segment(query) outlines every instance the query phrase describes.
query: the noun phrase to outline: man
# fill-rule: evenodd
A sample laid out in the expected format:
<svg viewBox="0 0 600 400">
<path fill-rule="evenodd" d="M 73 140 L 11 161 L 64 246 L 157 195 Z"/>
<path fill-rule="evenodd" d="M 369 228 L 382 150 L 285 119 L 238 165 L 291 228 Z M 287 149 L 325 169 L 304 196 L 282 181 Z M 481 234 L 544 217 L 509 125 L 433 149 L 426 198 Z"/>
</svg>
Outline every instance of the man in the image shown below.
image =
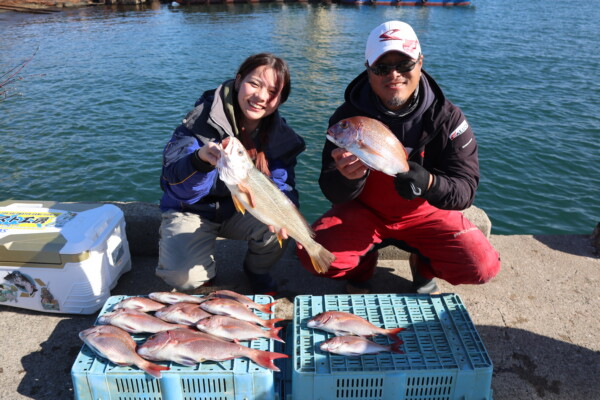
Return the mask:
<svg viewBox="0 0 600 400">
<path fill-rule="evenodd" d="M 319 181 L 322 192 L 333 204 L 332 208 L 313 224 L 317 241 L 337 256 L 326 277 L 346 280 L 348 293 L 366 293 L 370 291 L 369 280 L 374 273 L 378 257 L 377 249 L 392 244 L 411 252 L 410 265 L 413 278 L 412 292 L 436 294 L 439 290 L 434 278 L 438 277 L 452 284 L 480 284 L 488 281 L 498 273 L 500 266 L 499 255 L 486 238 L 460 211 L 472 205 L 479 180 L 477 145 L 473 132 L 462 111 L 446 99 L 439 86 L 423 69 L 423 57 L 417 36 L 408 24 L 398 21 L 389 21 L 375 28 L 368 37 L 365 54 L 366 70 L 353 80 L 345 91 L 345 101 L 334 113 L 329 122 L 330 126 L 345 118 L 361 116 L 377 119 L 389 127 L 409 153 L 409 171 L 393 177 L 369 168 L 351 153 L 327 141 L 323 149 L 321 174 Z M 298 253 L 305 268 L 314 273 L 313 268 L 305 253 L 300 249 Z"/>
</svg>

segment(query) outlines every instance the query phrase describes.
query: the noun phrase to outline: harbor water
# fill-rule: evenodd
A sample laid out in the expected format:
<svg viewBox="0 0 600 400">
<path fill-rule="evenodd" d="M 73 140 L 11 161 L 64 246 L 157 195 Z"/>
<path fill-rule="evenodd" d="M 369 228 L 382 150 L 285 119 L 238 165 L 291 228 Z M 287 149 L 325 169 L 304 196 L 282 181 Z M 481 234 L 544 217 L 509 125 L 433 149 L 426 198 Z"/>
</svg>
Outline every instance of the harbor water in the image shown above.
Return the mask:
<svg viewBox="0 0 600 400">
<path fill-rule="evenodd" d="M 330 206 L 317 185 L 322 148 L 329 117 L 342 100 L 346 85 L 364 69 L 364 44 L 371 29 L 383 21 L 397 19 L 410 23 L 421 40 L 425 69 L 436 79 L 449 98 L 463 109 L 477 136 L 482 176 L 475 205 L 485 210 L 492 221 L 492 234 L 590 234 L 600 219 L 600 54 L 598 46 L 600 13 L 596 2 L 580 2 L 575 5 L 537 0 L 496 1 L 481 0 L 468 7 L 408 7 L 298 3 L 268 3 L 183 6 L 155 3 L 131 7 L 96 6 L 48 14 L 0 13 L 0 75 L 36 54 L 8 88 L 13 96 L 0 101 L 0 199 L 75 201 L 137 201 L 158 203 L 162 148 L 201 93 L 232 77 L 241 61 L 254 52 L 270 51 L 288 60 L 292 75 L 292 94 L 280 110 L 293 128 L 307 140 L 307 150 L 300 158 L 297 170 L 302 212 L 310 223 Z"/>
</svg>

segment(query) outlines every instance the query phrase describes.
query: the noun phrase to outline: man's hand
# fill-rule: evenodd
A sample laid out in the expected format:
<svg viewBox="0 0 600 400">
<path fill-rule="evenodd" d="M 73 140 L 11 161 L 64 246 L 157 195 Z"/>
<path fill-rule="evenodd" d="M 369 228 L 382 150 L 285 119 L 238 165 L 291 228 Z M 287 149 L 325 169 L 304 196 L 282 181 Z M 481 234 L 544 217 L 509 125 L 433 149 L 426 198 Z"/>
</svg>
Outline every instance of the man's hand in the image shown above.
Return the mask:
<svg viewBox="0 0 600 400">
<path fill-rule="evenodd" d="M 352 180 L 358 179 L 363 177 L 367 174 L 368 168 L 360 159 L 351 153 L 346 150 L 342 148 L 337 148 L 332 151 L 331 155 L 335 162 L 337 170 L 346 178 Z"/>
<path fill-rule="evenodd" d="M 394 179 L 394 182 L 397 193 L 404 198 L 410 200 L 424 195 L 430 187 L 433 182 L 433 175 L 429 173 L 426 169 L 419 164 L 412 161 L 408 162 L 410 169 L 406 172 L 397 174 Z"/>
</svg>

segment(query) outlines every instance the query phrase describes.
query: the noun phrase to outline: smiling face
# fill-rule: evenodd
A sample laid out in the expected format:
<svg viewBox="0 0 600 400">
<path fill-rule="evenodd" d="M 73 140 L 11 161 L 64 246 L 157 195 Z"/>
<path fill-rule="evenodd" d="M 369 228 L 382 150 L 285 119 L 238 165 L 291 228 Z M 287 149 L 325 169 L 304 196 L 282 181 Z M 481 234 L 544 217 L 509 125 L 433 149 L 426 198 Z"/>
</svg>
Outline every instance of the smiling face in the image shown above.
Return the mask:
<svg viewBox="0 0 600 400">
<path fill-rule="evenodd" d="M 418 86 L 421 75 L 422 62 L 422 56 L 411 71 L 400 73 L 393 69 L 388 73 L 381 76 L 375 74 L 368 69 L 368 76 L 371 87 L 375 93 L 381 100 L 385 107 L 393 111 L 397 111 L 405 107 Z M 396 65 L 412 58 L 399 52 L 391 51 L 381 56 L 373 65 Z"/>
<path fill-rule="evenodd" d="M 243 78 L 239 74 L 236 78 L 236 87 L 238 91 L 238 101 L 243 117 L 242 125 L 249 131 L 254 130 L 261 119 L 270 115 L 276 110 L 281 103 L 281 96 L 282 86 L 278 81 L 276 72 L 270 66 L 259 66 L 253 70 Z"/>
</svg>

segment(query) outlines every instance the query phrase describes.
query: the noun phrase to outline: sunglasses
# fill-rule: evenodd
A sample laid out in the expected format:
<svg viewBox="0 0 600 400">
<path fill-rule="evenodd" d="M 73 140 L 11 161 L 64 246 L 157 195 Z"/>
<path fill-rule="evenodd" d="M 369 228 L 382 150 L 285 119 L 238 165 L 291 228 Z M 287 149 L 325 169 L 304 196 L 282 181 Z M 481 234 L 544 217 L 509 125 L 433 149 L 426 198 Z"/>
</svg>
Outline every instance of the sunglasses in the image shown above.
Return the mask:
<svg viewBox="0 0 600 400">
<path fill-rule="evenodd" d="M 415 60 L 408 59 L 400 63 L 395 65 L 377 64 L 373 66 L 366 64 L 366 68 L 376 75 L 380 76 L 384 76 L 389 74 L 393 70 L 399 73 L 405 73 L 409 72 L 413 70 L 420 59 L 420 57 Z"/>
</svg>

